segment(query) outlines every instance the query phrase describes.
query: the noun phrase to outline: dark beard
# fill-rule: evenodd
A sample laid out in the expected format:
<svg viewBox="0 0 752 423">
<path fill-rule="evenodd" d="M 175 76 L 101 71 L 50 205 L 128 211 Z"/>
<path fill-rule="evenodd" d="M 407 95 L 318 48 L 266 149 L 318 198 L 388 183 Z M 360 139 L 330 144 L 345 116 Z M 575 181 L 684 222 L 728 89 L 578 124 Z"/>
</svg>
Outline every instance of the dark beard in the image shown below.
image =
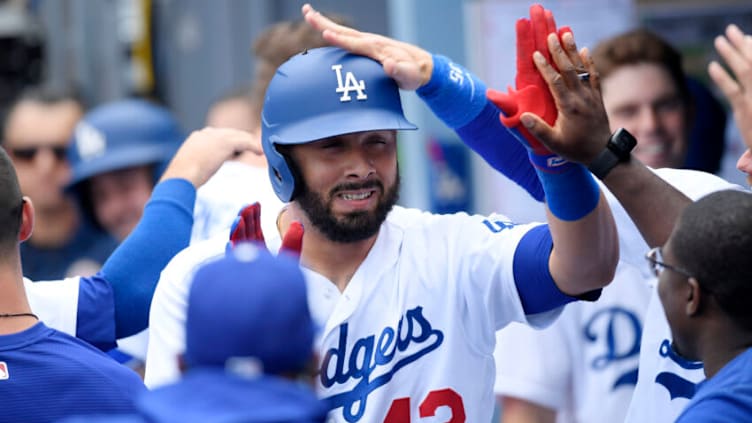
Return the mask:
<svg viewBox="0 0 752 423">
<path fill-rule="evenodd" d="M 379 201 L 375 210 L 350 213 L 339 219 L 334 216 L 331 209 L 331 201 L 325 202 L 319 194 L 311 191 L 308 186 L 304 183 L 296 200 L 309 219 L 312 225 L 325 235 L 331 241 L 342 243 L 351 243 L 365 240 L 378 233 L 381 225 L 385 220 L 387 215 L 396 203 L 399 196 L 400 178 L 398 173 L 395 183 L 387 192 L 380 181 L 370 181 L 360 184 L 341 184 L 332 189 L 330 197 L 334 197 L 335 193 L 342 190 L 355 190 L 367 188 L 379 188 L 379 192 L 385 195 Z"/>
</svg>

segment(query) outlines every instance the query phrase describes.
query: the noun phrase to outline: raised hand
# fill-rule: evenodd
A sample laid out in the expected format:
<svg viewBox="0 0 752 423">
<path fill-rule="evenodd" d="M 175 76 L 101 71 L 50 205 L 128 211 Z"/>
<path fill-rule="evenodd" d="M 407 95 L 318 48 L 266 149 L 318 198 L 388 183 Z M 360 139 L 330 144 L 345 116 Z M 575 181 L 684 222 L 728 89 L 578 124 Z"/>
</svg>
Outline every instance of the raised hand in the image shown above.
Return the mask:
<svg viewBox="0 0 752 423">
<path fill-rule="evenodd" d="M 262 154 L 256 138 L 248 132 L 227 128 L 214 128 L 209 127 L 199 130 L 193 131 L 181 146 L 162 175 L 161 180 L 172 178 L 185 178 L 197 188 L 205 183 L 219 168 L 226 160 L 231 159 L 246 151 L 252 151 L 258 154 Z"/>
<path fill-rule="evenodd" d="M 716 61 L 712 61 L 707 68 L 710 76 L 723 93 L 730 103 L 733 111 L 735 121 L 740 131 L 747 148 L 752 148 L 752 35 L 743 33 L 735 24 L 731 24 L 726 27 L 725 36 L 721 35 L 717 37 L 714 42 L 717 51 L 736 77 L 736 79 L 731 75 Z"/>
<path fill-rule="evenodd" d="M 410 90 L 415 90 L 427 83 L 430 79 L 432 71 L 432 57 L 430 53 L 416 46 L 389 38 L 381 35 L 359 31 L 336 23 L 327 18 L 317 11 L 309 4 L 304 4 L 301 10 L 305 20 L 314 28 L 322 32 L 323 38 L 333 45 L 353 53 L 369 57 L 381 63 L 386 74 L 393 78 L 401 89 Z"/>
<path fill-rule="evenodd" d="M 565 159 L 589 165 L 604 148 L 610 136 L 609 124 L 601 94 L 599 76 L 586 48 L 578 52 L 572 32 L 564 32 L 560 38 L 555 34 L 549 34 L 547 38 L 548 50 L 552 56 L 550 61 L 540 52 L 534 52 L 533 57 L 536 67 L 547 84 L 555 102 L 558 114 L 553 126 L 535 113 L 525 112 L 519 118 L 527 130 L 547 148 Z M 582 77 L 582 73 L 588 73 L 587 79 Z"/>
<path fill-rule="evenodd" d="M 242 208 L 234 220 L 230 230 L 230 243 L 234 246 L 241 242 L 252 242 L 260 244 L 266 247 L 264 236 L 261 227 L 260 213 L 261 209 L 260 203 L 256 202 Z"/>
<path fill-rule="evenodd" d="M 260 203 L 256 202 L 242 208 L 239 212 L 232 225 L 230 231 L 230 240 L 227 248 L 233 248 L 240 243 L 247 242 L 252 242 L 256 244 L 260 247 L 266 249 L 266 242 L 261 227 L 261 207 Z M 284 233 L 279 253 L 292 254 L 299 257 L 302 247 L 302 240 L 304 232 L 301 222 L 296 221 L 290 221 L 287 228 L 279 227 L 281 233 L 284 228 Z"/>
<path fill-rule="evenodd" d="M 557 32 L 555 21 L 551 11 L 544 9 L 539 3 L 530 7 L 530 19 L 523 18 L 516 21 L 517 58 L 516 62 L 517 72 L 515 79 L 516 90 L 508 86 L 508 93 L 501 92 L 491 89 L 487 89 L 487 97 L 501 109 L 500 120 L 506 127 L 518 132 L 518 136 L 536 156 L 551 156 L 551 152 L 546 146 L 542 144 L 521 125 L 520 118 L 522 113 L 530 112 L 540 117 L 549 124 L 553 125 L 557 117 L 556 105 L 546 82 L 538 71 L 533 60 L 533 53 L 537 51 L 542 53 L 549 62 L 551 58 L 548 48 L 547 37 L 551 34 L 558 34 L 571 33 L 571 28 L 563 27 Z M 547 170 L 554 170 L 557 162 L 553 161 Z"/>
</svg>

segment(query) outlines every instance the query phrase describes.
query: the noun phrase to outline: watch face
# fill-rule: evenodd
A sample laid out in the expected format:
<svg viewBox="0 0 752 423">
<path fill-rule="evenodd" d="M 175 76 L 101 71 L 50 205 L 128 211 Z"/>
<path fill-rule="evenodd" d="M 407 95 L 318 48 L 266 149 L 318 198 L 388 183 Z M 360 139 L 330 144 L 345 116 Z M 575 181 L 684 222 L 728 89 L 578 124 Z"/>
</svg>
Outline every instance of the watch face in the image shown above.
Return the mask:
<svg viewBox="0 0 752 423">
<path fill-rule="evenodd" d="M 617 148 L 617 152 L 619 156 L 629 155 L 629 154 L 636 145 L 637 143 L 636 139 L 624 128 L 620 128 L 615 132 L 611 138 L 611 140 Z"/>
</svg>

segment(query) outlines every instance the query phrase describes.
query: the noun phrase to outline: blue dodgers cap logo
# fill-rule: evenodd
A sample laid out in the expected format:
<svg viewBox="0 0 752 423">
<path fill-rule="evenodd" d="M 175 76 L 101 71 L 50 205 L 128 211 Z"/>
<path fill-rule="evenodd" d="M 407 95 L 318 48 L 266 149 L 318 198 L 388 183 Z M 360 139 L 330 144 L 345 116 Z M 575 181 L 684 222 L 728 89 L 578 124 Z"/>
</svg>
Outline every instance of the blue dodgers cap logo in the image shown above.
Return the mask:
<svg viewBox="0 0 752 423">
<path fill-rule="evenodd" d="M 106 137 L 103 132 L 98 129 L 94 126 L 85 121 L 81 121 L 76 125 L 74 133 L 75 138 L 77 141 L 75 145 L 82 162 L 83 161 L 87 161 L 105 154 L 107 147 Z"/>
<path fill-rule="evenodd" d="M 343 94 L 340 98 L 340 102 L 347 102 L 352 100 L 350 93 L 352 90 L 357 92 L 356 100 L 365 100 L 368 98 L 365 92 L 365 80 L 358 80 L 352 72 L 346 71 L 344 85 L 343 82 L 342 69 L 343 65 L 337 64 L 330 67 L 335 71 L 337 78 L 337 83 L 338 85 L 335 91 Z"/>
</svg>

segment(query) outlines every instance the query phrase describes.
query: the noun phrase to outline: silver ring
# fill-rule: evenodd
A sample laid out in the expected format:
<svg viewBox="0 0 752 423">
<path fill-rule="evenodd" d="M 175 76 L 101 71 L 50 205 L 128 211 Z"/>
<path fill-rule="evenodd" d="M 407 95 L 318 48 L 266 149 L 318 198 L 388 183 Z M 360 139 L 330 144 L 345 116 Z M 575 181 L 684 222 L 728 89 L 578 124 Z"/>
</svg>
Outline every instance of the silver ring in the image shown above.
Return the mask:
<svg viewBox="0 0 752 423">
<path fill-rule="evenodd" d="M 579 72 L 581 73 L 577 73 L 577 77 L 582 81 L 585 82 L 589 81 L 590 77 L 590 73 L 588 72 Z"/>
</svg>

